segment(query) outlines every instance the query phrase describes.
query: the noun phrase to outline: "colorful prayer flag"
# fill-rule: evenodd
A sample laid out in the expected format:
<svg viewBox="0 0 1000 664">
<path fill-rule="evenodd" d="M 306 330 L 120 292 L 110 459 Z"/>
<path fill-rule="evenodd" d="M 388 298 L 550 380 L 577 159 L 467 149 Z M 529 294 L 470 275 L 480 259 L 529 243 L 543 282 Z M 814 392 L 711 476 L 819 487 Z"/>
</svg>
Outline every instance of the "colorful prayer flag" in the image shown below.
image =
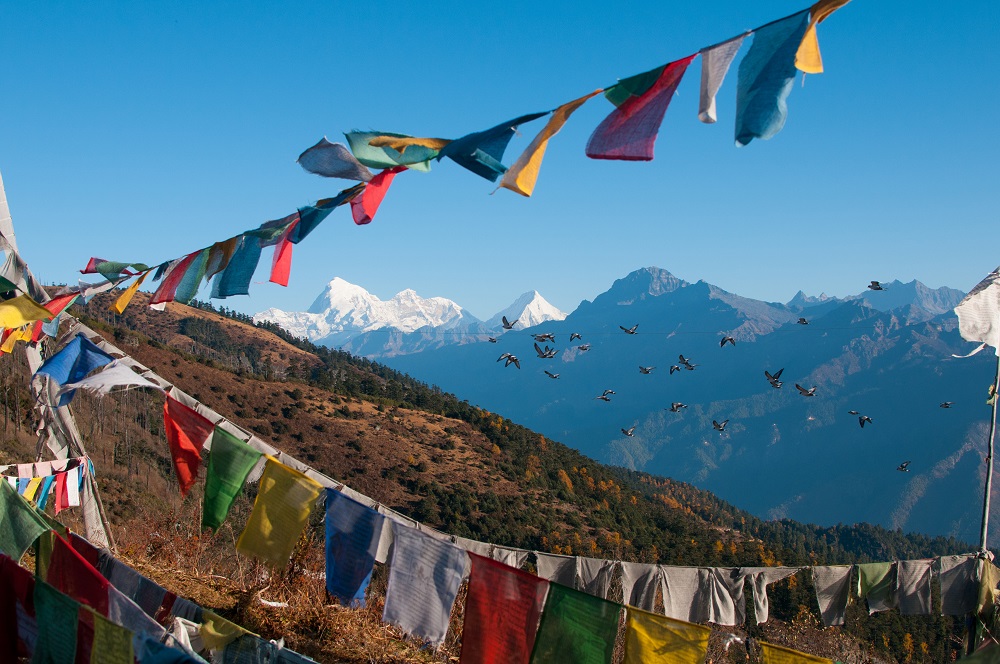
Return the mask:
<svg viewBox="0 0 1000 664">
<path fill-rule="evenodd" d="M 493 182 L 507 170 L 502 163 L 504 153 L 518 126 L 534 120 L 548 114 L 548 111 L 524 115 L 486 130 L 472 133 L 450 142 L 442 148 L 437 156 L 437 160 L 447 157 L 476 174 Z"/>
<path fill-rule="evenodd" d="M 50 664 L 63 664 L 75 661 L 80 604 L 74 600 L 42 580 L 36 580 L 33 594 L 35 614 L 38 630 L 32 662 Z"/>
<path fill-rule="evenodd" d="M 761 656 L 762 664 L 833 664 L 832 660 L 800 652 L 792 649 L 774 645 L 764 642 L 760 642 L 761 648 Z"/>
<path fill-rule="evenodd" d="M 395 175 L 407 169 L 404 165 L 384 170 L 374 176 L 361 192 L 350 201 L 352 216 L 356 225 L 365 225 L 371 222 L 380 206 Z"/>
<path fill-rule="evenodd" d="M 211 611 L 206 609 L 203 613 L 203 622 L 199 631 L 205 648 L 209 650 L 221 650 L 234 640 L 243 635 L 253 633 Z"/>
<path fill-rule="evenodd" d="M 819 74 L 823 72 L 823 65 L 818 42 L 817 31 L 817 25 L 822 22 L 830 15 L 840 8 L 847 4 L 850 0 L 819 0 L 810 9 L 810 23 L 797 50 L 795 60 L 796 68 L 805 73 Z"/>
<path fill-rule="evenodd" d="M 398 149 L 389 146 L 388 142 L 383 145 L 373 145 L 372 141 L 379 138 L 396 139 L 410 139 L 414 137 L 388 132 L 369 132 L 353 131 L 345 134 L 351 151 L 360 163 L 370 168 L 384 169 L 402 165 L 414 170 L 426 172 L 430 171 L 430 160 L 438 156 L 440 148 L 427 146 L 432 144 L 424 140 L 406 143 L 393 143 Z"/>
<path fill-rule="evenodd" d="M 328 592 L 339 599 L 342 605 L 365 607 L 365 591 L 370 581 L 378 546 L 385 523 L 384 517 L 376 511 L 353 500 L 336 490 L 327 488 L 326 494 L 326 587 Z"/>
<path fill-rule="evenodd" d="M 209 528 L 215 531 L 221 526 L 248 476 L 262 455 L 257 450 L 217 426 L 214 430 L 207 466 L 202 521 L 202 529 Z"/>
<path fill-rule="evenodd" d="M 746 35 L 739 36 L 701 51 L 702 69 L 698 118 L 704 123 L 715 123 L 717 119 L 716 112 L 716 95 L 721 86 L 728 71 L 732 61 L 739 50 Z"/>
<path fill-rule="evenodd" d="M 194 410 L 176 400 L 167 394 L 165 399 L 163 415 L 165 431 L 178 479 L 182 496 L 186 496 L 195 480 L 201 460 L 201 450 L 205 442 L 212 433 L 214 428 L 213 424 Z"/>
<path fill-rule="evenodd" d="M 124 627 L 115 624 L 99 614 L 91 612 L 91 616 L 93 620 L 93 635 L 91 664 L 134 664 L 135 660 L 132 641 L 133 633 Z"/>
<path fill-rule="evenodd" d="M 708 627 L 677 620 L 634 608 L 628 606 L 625 640 L 624 664 L 639 664 L 657 660 L 680 664 L 702 664 L 705 660 L 711 629 Z"/>
<path fill-rule="evenodd" d="M 325 177 L 341 178 L 366 182 L 372 179 L 374 174 L 354 157 L 345 145 L 338 143 L 331 143 L 324 136 L 318 143 L 306 150 L 298 157 L 297 162 L 307 171 Z"/>
<path fill-rule="evenodd" d="M 108 616 L 108 593 L 109 581 L 79 553 L 66 539 L 57 535 L 54 540 L 54 544 L 45 580 L 55 588 L 71 597 L 76 601 L 89 606 L 102 615 Z"/>
<path fill-rule="evenodd" d="M 221 299 L 234 295 L 245 295 L 249 293 L 249 285 L 259 262 L 262 250 L 259 238 L 252 235 L 246 234 L 240 237 L 238 245 L 233 255 L 225 269 L 215 275 L 210 298 Z"/>
<path fill-rule="evenodd" d="M 202 251 L 197 251 L 170 262 L 163 274 L 161 284 L 153 294 L 150 300 L 150 305 L 166 303 L 174 301 L 177 290 L 189 268 L 199 257 Z M 156 280 L 156 274 L 153 279 Z"/>
<path fill-rule="evenodd" d="M 536 638 L 531 662 L 541 664 L 567 664 L 611 662 L 618 628 L 621 605 L 556 584 L 551 584 Z"/>
<path fill-rule="evenodd" d="M 27 295 L 21 295 L 11 299 L 0 302 L 0 328 L 18 328 L 38 320 L 48 320 L 53 316 L 50 312 Z"/>
<path fill-rule="evenodd" d="M 41 534 L 49 530 L 48 526 L 38 515 L 34 507 L 21 496 L 5 481 L 0 481 L 0 551 L 17 561 Z"/>
</svg>

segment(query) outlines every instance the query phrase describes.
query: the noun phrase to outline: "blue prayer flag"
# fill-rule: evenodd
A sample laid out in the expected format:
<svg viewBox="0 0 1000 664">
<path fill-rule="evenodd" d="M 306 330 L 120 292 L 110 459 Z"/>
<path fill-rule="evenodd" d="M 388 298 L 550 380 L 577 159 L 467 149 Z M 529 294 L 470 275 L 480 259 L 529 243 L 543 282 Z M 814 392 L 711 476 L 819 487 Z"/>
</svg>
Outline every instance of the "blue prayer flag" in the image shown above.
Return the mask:
<svg viewBox="0 0 1000 664">
<path fill-rule="evenodd" d="M 114 358 L 83 336 L 79 334 L 54 355 L 46 360 L 35 374 L 46 374 L 55 382 L 63 385 L 80 381 L 92 371 L 113 361 Z M 63 406 L 70 402 L 76 390 L 65 393 L 61 396 L 58 405 Z"/>
<path fill-rule="evenodd" d="M 385 518 L 377 512 L 349 498 L 340 492 L 332 489 L 327 489 L 326 540 L 326 583 L 328 592 L 339 599 L 343 605 L 365 606 L 365 591 L 370 581 L 375 557 Z"/>
</svg>

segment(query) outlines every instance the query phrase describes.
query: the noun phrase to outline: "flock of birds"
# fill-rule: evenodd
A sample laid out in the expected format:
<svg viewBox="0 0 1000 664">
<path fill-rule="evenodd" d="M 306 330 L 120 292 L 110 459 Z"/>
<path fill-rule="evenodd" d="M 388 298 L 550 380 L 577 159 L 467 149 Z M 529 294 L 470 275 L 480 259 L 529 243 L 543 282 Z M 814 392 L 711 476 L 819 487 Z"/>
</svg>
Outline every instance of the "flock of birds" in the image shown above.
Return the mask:
<svg viewBox="0 0 1000 664">
<path fill-rule="evenodd" d="M 555 343 L 555 335 L 551 333 L 538 333 L 532 335 L 534 342 L 533 346 L 538 358 L 545 359 L 553 359 L 559 351 L 547 345 L 548 342 Z M 683 370 L 694 371 L 698 365 L 681 353 L 676 364 L 672 364 L 669 368 L 670 375 Z M 784 367 L 772 373 L 768 370 L 764 370 L 764 376 L 773 389 L 781 389 L 784 383 L 780 380 Z M 505 368 L 513 364 L 517 369 L 521 369 L 520 358 L 509 352 L 505 352 L 498 358 L 497 362 L 505 361 Z M 795 388 L 802 397 L 809 398 L 816 396 L 817 386 L 807 387 L 795 383 Z M 873 418 L 856 410 L 851 410 L 847 413 L 857 417 L 862 430 L 866 424 L 873 424 Z M 614 390 L 607 389 L 593 399 L 608 402 L 616 394 Z M 509 321 L 506 316 L 502 316 L 502 326 L 505 331 L 513 330 L 519 319 Z M 720 432 L 725 432 L 729 419 L 720 421 L 712 420 L 713 429 Z M 681 402 L 673 402 L 668 411 L 674 413 L 678 413 L 689 406 Z M 728 344 L 735 347 L 736 339 L 732 336 L 724 335 L 720 341 L 720 349 Z M 627 335 L 637 335 L 638 323 L 630 327 L 618 326 Z M 873 291 L 883 291 L 887 289 L 879 282 L 873 280 L 867 288 Z M 620 429 L 624 436 L 633 437 L 637 427 L 634 423 L 631 427 Z M 647 375 L 652 374 L 656 367 L 639 365 L 640 374 Z M 907 460 L 899 464 L 896 470 L 900 472 L 908 472 L 911 461 Z M 574 332 L 570 334 L 570 343 L 583 340 L 581 334 Z M 580 352 L 590 351 L 591 346 L 588 342 L 575 347 Z M 560 374 L 544 370 L 545 375 L 552 379 L 560 379 Z M 954 402 L 946 401 L 938 405 L 944 409 L 951 408 Z M 808 325 L 809 321 L 801 316 L 796 324 Z M 489 343 L 497 343 L 497 338 L 488 337 Z"/>
</svg>

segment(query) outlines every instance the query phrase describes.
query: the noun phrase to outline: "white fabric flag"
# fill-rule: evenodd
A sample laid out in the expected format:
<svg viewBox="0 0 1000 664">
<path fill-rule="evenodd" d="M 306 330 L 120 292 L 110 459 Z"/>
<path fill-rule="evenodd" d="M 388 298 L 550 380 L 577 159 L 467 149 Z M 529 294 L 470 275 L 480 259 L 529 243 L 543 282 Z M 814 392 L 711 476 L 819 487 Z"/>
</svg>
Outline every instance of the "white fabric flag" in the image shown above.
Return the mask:
<svg viewBox="0 0 1000 664">
<path fill-rule="evenodd" d="M 721 86 L 730 66 L 746 35 L 745 34 L 723 43 L 701 51 L 702 63 L 702 69 L 701 86 L 698 117 L 704 123 L 715 123 L 717 119 L 716 114 L 716 95 Z"/>
<path fill-rule="evenodd" d="M 749 567 L 740 569 L 740 575 L 750 579 L 753 585 L 753 594 L 756 623 L 761 624 L 767 622 L 769 615 L 769 602 L 767 592 L 767 586 L 797 573 L 802 568 L 792 567 Z"/>
<path fill-rule="evenodd" d="M 627 604 L 651 612 L 655 609 L 657 588 L 661 589 L 661 595 L 665 600 L 667 593 L 659 566 L 640 563 L 622 562 L 623 601 Z"/>
<path fill-rule="evenodd" d="M 573 556 L 535 552 L 538 576 L 567 587 L 577 589 L 578 558 Z"/>
<path fill-rule="evenodd" d="M 845 621 L 846 608 L 848 603 L 850 586 L 851 565 L 839 565 L 837 566 L 816 566 L 811 568 L 817 601 L 824 626 L 843 625 Z"/>
<path fill-rule="evenodd" d="M 711 614 L 707 621 L 722 625 L 742 625 L 745 621 L 745 606 L 744 583 L 743 579 L 739 574 L 739 568 L 709 568 L 709 586 L 711 593 Z"/>
<path fill-rule="evenodd" d="M 902 615 L 931 615 L 931 573 L 933 559 L 899 561 L 897 567 L 898 607 Z"/>
<path fill-rule="evenodd" d="M 665 588 L 663 599 L 665 615 L 673 619 L 691 622 L 708 622 L 711 615 L 709 603 L 711 596 L 707 590 L 709 570 L 703 568 L 691 567 L 660 566 Z"/>
<path fill-rule="evenodd" d="M 974 288 L 954 309 L 959 319 L 959 331 L 964 340 L 984 343 L 995 348 L 998 355 L 1000 355 L 1000 267 L 998 267 Z"/>
<path fill-rule="evenodd" d="M 81 388 L 99 395 L 108 395 L 113 388 L 122 386 L 147 387 L 163 392 L 163 388 L 136 373 L 129 367 L 116 360 L 110 363 L 101 371 L 78 382 L 64 385 L 57 391 L 57 396 L 61 396 L 66 393 Z"/>
<path fill-rule="evenodd" d="M 613 589 L 614 572 L 617 565 L 616 561 L 583 557 L 579 557 L 577 563 L 578 589 L 591 595 L 604 599 L 609 599 Z"/>
<path fill-rule="evenodd" d="M 436 647 L 443 643 L 448 629 L 451 611 L 463 578 L 469 565 L 469 557 L 465 551 L 451 544 L 439 541 L 416 530 L 393 522 L 392 526 L 394 539 L 383 617 L 383 621 L 396 625 L 406 633 L 425 639 Z"/>
<path fill-rule="evenodd" d="M 470 539 L 459 536 L 455 536 L 455 544 L 469 552 L 489 558 L 491 556 L 492 548 L 491 544 Z"/>
<path fill-rule="evenodd" d="M 509 566 L 521 569 L 525 563 L 528 557 L 529 551 L 520 549 L 498 546 L 494 546 L 493 551 L 491 556 L 493 560 L 497 561 Z"/>
<path fill-rule="evenodd" d="M 978 588 L 977 577 L 977 558 L 975 554 L 943 556 L 939 558 L 939 576 L 941 588 L 941 609 L 942 615 L 962 615 L 974 611 L 976 606 Z"/>
</svg>

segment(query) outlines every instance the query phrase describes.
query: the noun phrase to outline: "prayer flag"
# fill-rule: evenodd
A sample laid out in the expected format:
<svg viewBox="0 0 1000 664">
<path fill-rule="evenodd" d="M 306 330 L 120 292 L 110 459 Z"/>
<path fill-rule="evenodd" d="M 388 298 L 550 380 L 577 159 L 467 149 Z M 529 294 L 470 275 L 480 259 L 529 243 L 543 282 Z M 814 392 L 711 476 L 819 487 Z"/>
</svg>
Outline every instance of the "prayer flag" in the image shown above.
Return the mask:
<svg viewBox="0 0 1000 664">
<path fill-rule="evenodd" d="M 518 569 L 522 568 L 527 560 L 529 551 L 521 549 L 511 548 L 499 546 L 494 546 L 491 555 L 492 559 L 507 565 Z"/>
<path fill-rule="evenodd" d="M 405 165 L 384 170 L 374 176 L 361 192 L 350 201 L 353 220 L 358 225 L 365 225 L 372 221 L 396 174 L 406 170 Z"/>
<path fill-rule="evenodd" d="M 109 309 L 121 315 L 127 307 L 142 284 L 149 275 L 150 270 L 141 274 L 115 301 Z"/>
<path fill-rule="evenodd" d="M 272 260 L 272 266 L 269 281 L 276 284 L 287 287 L 289 279 L 294 244 L 289 241 L 289 234 L 294 231 L 295 226 L 299 223 L 296 219 L 281 237 L 275 247 Z"/>
<path fill-rule="evenodd" d="M 963 339 L 982 343 L 993 347 L 1000 357 L 1000 267 L 998 267 L 970 291 L 966 297 L 956 306 L 954 310 L 959 320 L 959 331 Z"/>
<path fill-rule="evenodd" d="M 604 90 L 597 90 L 582 97 L 562 105 L 555 109 L 545 126 L 536 136 L 509 170 L 504 173 L 500 186 L 527 197 L 531 196 L 536 183 L 549 140 L 559 132 L 574 112 L 587 101 Z"/>
<path fill-rule="evenodd" d="M 941 609 L 942 615 L 964 615 L 975 610 L 976 598 L 976 577 L 977 559 L 974 553 L 964 555 L 941 556 L 939 560 L 939 576 L 941 587 Z"/>
<path fill-rule="evenodd" d="M 187 267 L 174 294 L 174 301 L 184 304 L 188 304 L 194 298 L 198 291 L 207 267 L 210 251 L 209 247 L 198 252 L 195 258 Z"/>
<path fill-rule="evenodd" d="M 91 664 L 134 664 L 135 660 L 132 641 L 133 633 L 124 627 L 115 624 L 99 614 L 91 613 L 94 622 Z"/>
<path fill-rule="evenodd" d="M 439 143 L 432 143 L 425 139 L 409 142 L 388 141 L 382 145 L 374 145 L 373 140 L 381 138 L 390 139 L 413 139 L 409 136 L 386 132 L 369 132 L 353 131 L 345 134 L 351 150 L 360 163 L 368 167 L 384 169 L 402 165 L 414 170 L 430 172 L 430 160 L 438 156 L 441 147 L 430 147 Z"/>
<path fill-rule="evenodd" d="M 98 395 L 107 395 L 114 387 L 147 387 L 163 392 L 163 388 L 135 372 L 127 364 L 122 364 L 117 359 L 107 365 L 103 370 L 76 382 L 64 384 L 56 394 L 60 396 L 78 389 L 83 389 Z"/>
<path fill-rule="evenodd" d="M 451 611 L 468 564 L 468 554 L 458 547 L 439 541 L 412 528 L 393 522 L 392 527 L 394 538 L 389 580 L 386 595 L 383 621 L 396 625 L 406 633 L 428 640 L 435 647 L 440 646 L 446 637 Z"/>
<path fill-rule="evenodd" d="M 243 237 L 242 234 L 223 241 L 214 243 L 209 249 L 209 257 L 206 265 L 205 274 L 205 279 L 210 279 L 215 275 L 225 270 L 233 256 Z"/>
<path fill-rule="evenodd" d="M 6 555 L 0 554 L 0 661 L 16 662 L 18 657 L 18 641 L 23 638 L 19 631 L 17 601 L 21 603 L 23 612 L 29 611 L 33 613 L 32 597 L 34 590 L 34 579 L 30 572 L 18 565 L 16 561 Z"/>
<path fill-rule="evenodd" d="M 739 36 L 701 51 L 702 69 L 698 118 L 704 123 L 715 123 L 717 119 L 716 110 L 716 95 L 722 84 L 732 62 L 740 48 L 746 35 Z"/>
<path fill-rule="evenodd" d="M 536 638 L 531 662 L 554 664 L 564 663 L 569 664 L 611 662 L 617 633 L 621 606 L 557 584 L 550 584 L 548 595 Z"/>
<path fill-rule="evenodd" d="M 276 568 L 285 567 L 307 522 L 313 506 L 322 490 L 320 485 L 302 473 L 282 464 L 272 457 L 268 457 L 266 467 L 260 480 L 258 492 L 252 511 L 245 528 L 237 543 L 237 550 L 244 555 L 257 558 Z"/>
<path fill-rule="evenodd" d="M 549 583 L 539 577 L 478 555 L 470 554 L 471 568 L 462 636 L 461 663 L 466 664 L 527 664 L 530 658 Z"/>
<path fill-rule="evenodd" d="M 795 60 L 796 68 L 805 73 L 819 74 L 823 72 L 823 66 L 817 36 L 817 25 L 822 22 L 830 15 L 840 8 L 847 4 L 850 0 L 820 0 L 810 7 L 810 23 L 797 50 Z"/>
<path fill-rule="evenodd" d="M 108 595 L 109 581 L 62 537 L 57 535 L 54 540 L 54 544 L 45 580 L 54 587 L 79 602 L 89 606 L 102 615 L 108 616 Z"/>
<path fill-rule="evenodd" d="M 222 650 L 230 643 L 241 636 L 253 633 L 207 609 L 203 611 L 203 622 L 200 629 L 200 635 L 206 650 Z"/>
<path fill-rule="evenodd" d="M 608 599 L 612 592 L 612 583 L 618 563 L 614 561 L 584 557 L 577 557 L 577 589 L 598 597 Z"/>
<path fill-rule="evenodd" d="M 326 587 L 328 592 L 339 599 L 342 605 L 365 607 L 365 592 L 371 578 L 375 557 L 385 521 L 381 514 L 349 498 L 338 491 L 327 488 L 326 494 Z"/>
<path fill-rule="evenodd" d="M 339 143 L 331 143 L 324 136 L 317 144 L 307 149 L 298 157 L 297 162 L 307 171 L 325 177 L 332 177 L 367 182 L 372 179 L 373 174 L 351 154 L 347 147 Z"/>
<path fill-rule="evenodd" d="M 814 587 L 822 621 L 824 626 L 843 625 L 845 621 L 846 610 L 849 598 L 851 565 L 841 565 L 839 566 L 815 566 L 811 568 Z"/>
<path fill-rule="evenodd" d="M 976 608 L 976 613 L 981 614 L 987 609 L 992 607 L 996 603 L 1000 586 L 1000 569 L 990 561 L 986 559 L 980 559 L 980 570 L 978 594 Z"/>
<path fill-rule="evenodd" d="M 202 529 L 209 528 L 215 531 L 221 526 L 248 476 L 262 455 L 257 450 L 217 426 L 214 430 L 207 466 L 202 521 Z"/>
<path fill-rule="evenodd" d="M 262 250 L 259 237 L 247 234 L 240 237 L 237 247 L 227 266 L 214 277 L 212 291 L 210 297 L 220 299 L 235 295 L 245 295 L 249 293 L 249 285 L 259 262 Z"/>
<path fill-rule="evenodd" d="M 574 556 L 535 552 L 537 574 L 541 577 L 551 582 L 575 589 L 577 585 L 578 557 Z"/>
<path fill-rule="evenodd" d="M 898 607 L 902 615 L 930 615 L 932 599 L 931 581 L 932 575 L 932 559 L 898 561 L 897 568 Z"/>
<path fill-rule="evenodd" d="M 36 580 L 33 594 L 35 614 L 38 630 L 32 663 L 65 664 L 75 660 L 80 604 L 42 580 Z"/>
<path fill-rule="evenodd" d="M 627 610 L 624 664 L 640 664 L 653 661 L 668 661 L 675 664 L 702 664 L 705 660 L 711 630 L 707 627 L 676 620 L 630 607 Z"/>
<path fill-rule="evenodd" d="M 55 382 L 61 385 L 80 381 L 92 371 L 113 361 L 113 357 L 82 335 L 79 334 L 51 357 L 47 359 L 37 371 L 35 375 L 42 374 L 47 375 Z M 72 398 L 72 393 L 66 393 L 59 398 L 59 406 L 66 405 Z"/>
<path fill-rule="evenodd" d="M 868 599 L 869 614 L 894 608 L 897 604 L 895 582 L 895 565 L 891 562 L 877 562 L 856 565 L 859 571 L 858 590 L 859 597 Z"/>
<path fill-rule="evenodd" d="M 161 284 L 154 293 L 150 300 L 151 305 L 174 301 L 177 290 L 189 268 L 199 257 L 202 251 L 197 251 L 172 261 L 167 267 Z"/>
<path fill-rule="evenodd" d="M 820 664 L 833 664 L 832 660 L 804 653 L 787 648 L 771 644 L 764 642 L 760 642 L 761 648 L 761 656 L 762 664 L 807 664 L 811 663 Z"/>
<path fill-rule="evenodd" d="M 795 52 L 801 42 L 808 23 L 809 11 L 804 11 L 761 28 L 755 32 L 751 48 L 740 64 L 738 75 L 735 139 L 738 146 L 745 146 L 755 138 L 770 139 L 783 128 L 787 115 L 787 98 L 791 91 L 795 73 Z"/>
<path fill-rule="evenodd" d="M 214 428 L 213 424 L 194 410 L 176 400 L 167 393 L 165 401 L 163 415 L 165 431 L 178 479 L 182 496 L 186 496 L 195 480 L 201 460 L 201 450 Z"/>
<path fill-rule="evenodd" d="M 163 587 L 139 573 L 135 570 L 117 559 L 107 549 L 98 550 L 98 562 L 96 566 L 104 577 L 110 582 L 113 587 L 134 603 L 149 617 L 155 617 L 162 605 L 167 592 Z"/>
<path fill-rule="evenodd" d="M 662 574 L 658 565 L 645 564 L 639 563 L 622 562 L 622 572 L 623 602 L 628 605 L 650 611 L 654 610 L 656 603 L 656 596 L 657 588 L 661 588 L 661 594 L 665 599 L 666 595 Z"/>
<path fill-rule="evenodd" d="M 333 197 L 319 200 L 312 206 L 303 207 L 298 210 L 299 222 L 289 233 L 289 241 L 296 244 L 305 239 L 322 221 L 326 219 L 333 210 L 346 203 L 352 201 L 371 185 L 359 184 L 343 190 Z"/>
<path fill-rule="evenodd" d="M 38 320 L 48 320 L 53 316 L 50 312 L 27 295 L 21 295 L 11 299 L 0 302 L 0 328 L 18 328 Z"/>
<path fill-rule="evenodd" d="M 688 66 L 696 55 L 692 55 L 650 72 L 625 79 L 606 91 L 605 95 L 618 107 L 593 131 L 586 148 L 587 157 L 597 159 L 630 160 L 648 161 L 653 159 L 653 149 L 659 129 L 671 100 Z M 638 92 L 656 71 L 660 71 L 654 82 L 642 92 Z"/>
<path fill-rule="evenodd" d="M 524 115 L 486 130 L 472 133 L 450 142 L 441 149 L 437 157 L 439 161 L 444 157 L 448 157 L 463 167 L 484 178 L 494 182 L 507 168 L 501 163 L 507 146 L 519 125 L 532 121 L 548 114 L 548 111 Z"/>
<path fill-rule="evenodd" d="M 0 483 L 0 551 L 9 556 L 16 561 L 20 559 L 24 553 L 38 538 L 41 534 L 49 530 L 48 526 L 38 515 L 33 506 L 29 503 L 12 488 L 8 482 L 4 481 Z"/>
<path fill-rule="evenodd" d="M 767 586 L 797 573 L 802 568 L 792 567 L 749 567 L 740 569 L 738 574 L 745 578 L 749 578 L 753 585 L 753 593 L 756 624 L 762 624 L 768 621 L 769 615 L 769 602 L 767 592 Z M 742 610 L 742 605 L 738 608 Z"/>
</svg>

